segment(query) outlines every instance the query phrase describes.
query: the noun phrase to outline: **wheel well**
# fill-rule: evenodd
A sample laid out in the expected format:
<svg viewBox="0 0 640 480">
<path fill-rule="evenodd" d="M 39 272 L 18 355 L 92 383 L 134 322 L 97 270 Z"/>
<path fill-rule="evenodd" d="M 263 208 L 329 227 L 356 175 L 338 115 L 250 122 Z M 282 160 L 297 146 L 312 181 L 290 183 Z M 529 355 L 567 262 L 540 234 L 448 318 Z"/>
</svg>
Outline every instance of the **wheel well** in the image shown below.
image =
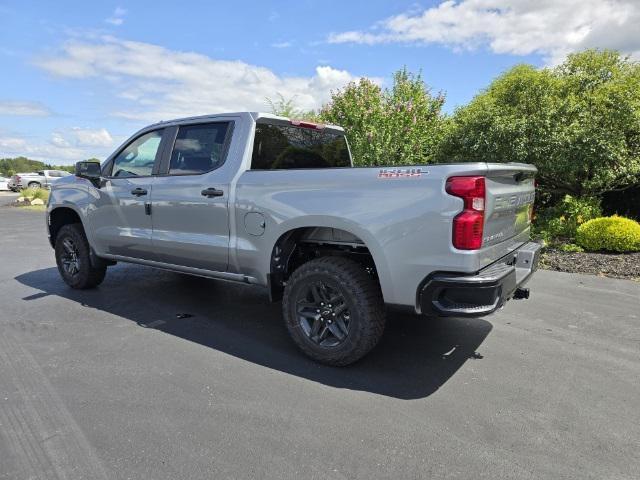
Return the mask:
<svg viewBox="0 0 640 480">
<path fill-rule="evenodd" d="M 61 207 L 53 210 L 49 216 L 49 225 L 50 241 L 52 246 L 55 247 L 55 242 L 58 232 L 64 225 L 78 223 L 82 224 L 80 217 L 73 209 L 65 207 Z"/>
<path fill-rule="evenodd" d="M 307 261 L 324 256 L 341 256 L 351 258 L 359 263 L 372 275 L 377 279 L 377 273 L 374 260 L 368 248 L 360 238 L 344 230 L 327 227 L 302 227 L 287 232 L 278 239 L 272 251 L 270 266 L 269 283 L 270 296 L 272 301 L 279 301 L 282 297 L 285 283 L 293 271 Z"/>
</svg>

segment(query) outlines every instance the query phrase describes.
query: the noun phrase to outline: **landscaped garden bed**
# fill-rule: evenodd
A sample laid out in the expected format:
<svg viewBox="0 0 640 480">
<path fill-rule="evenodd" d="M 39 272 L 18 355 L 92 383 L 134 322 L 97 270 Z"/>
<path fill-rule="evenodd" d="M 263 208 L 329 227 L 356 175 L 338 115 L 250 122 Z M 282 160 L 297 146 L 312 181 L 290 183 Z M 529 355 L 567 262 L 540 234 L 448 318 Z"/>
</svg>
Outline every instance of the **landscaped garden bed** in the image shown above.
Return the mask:
<svg viewBox="0 0 640 480">
<path fill-rule="evenodd" d="M 42 188 L 28 188 L 20 191 L 19 197 L 12 203 L 13 206 L 30 209 L 30 210 L 45 211 L 49 195 L 49 191 Z"/>
<path fill-rule="evenodd" d="M 582 252 L 567 252 L 555 249 L 546 249 L 541 257 L 540 267 L 546 269 L 574 273 L 581 273 L 628 279 L 640 280 L 640 252 L 632 253 L 604 253 Z"/>
</svg>

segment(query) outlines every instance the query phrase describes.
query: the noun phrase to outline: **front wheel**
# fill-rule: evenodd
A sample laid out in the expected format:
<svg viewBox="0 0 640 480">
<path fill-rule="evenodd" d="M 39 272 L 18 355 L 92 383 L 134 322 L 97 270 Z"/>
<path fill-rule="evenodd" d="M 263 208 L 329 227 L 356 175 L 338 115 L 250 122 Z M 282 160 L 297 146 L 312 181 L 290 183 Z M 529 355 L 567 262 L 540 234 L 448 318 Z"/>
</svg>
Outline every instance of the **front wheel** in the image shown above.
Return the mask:
<svg viewBox="0 0 640 480">
<path fill-rule="evenodd" d="M 55 248 L 55 254 L 57 266 L 60 274 L 65 282 L 71 287 L 75 289 L 87 289 L 95 287 L 103 281 L 106 274 L 106 265 L 96 266 L 92 264 L 90 256 L 90 248 L 86 237 L 81 225 L 76 223 L 63 226 L 59 231 L 56 237 Z"/>
<path fill-rule="evenodd" d="M 383 334 L 385 323 L 384 306 L 379 284 L 361 265 L 350 259 L 342 257 L 323 257 L 308 262 L 299 267 L 289 278 L 285 287 L 283 299 L 283 312 L 287 328 L 296 345 L 308 356 L 321 363 L 336 366 L 345 366 L 358 360 L 368 353 L 378 342 Z"/>
</svg>

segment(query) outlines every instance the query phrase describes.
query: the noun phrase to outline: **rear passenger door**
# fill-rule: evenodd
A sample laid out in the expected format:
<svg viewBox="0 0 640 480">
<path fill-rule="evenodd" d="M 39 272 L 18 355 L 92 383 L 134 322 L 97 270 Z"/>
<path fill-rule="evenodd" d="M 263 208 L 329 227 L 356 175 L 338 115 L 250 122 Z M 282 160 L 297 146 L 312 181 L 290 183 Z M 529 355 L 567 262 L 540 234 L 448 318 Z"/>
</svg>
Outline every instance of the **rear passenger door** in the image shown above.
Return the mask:
<svg viewBox="0 0 640 480">
<path fill-rule="evenodd" d="M 152 201 L 153 235 L 153 247 L 157 261 L 169 264 L 223 272 L 227 270 L 229 251 L 229 215 L 228 210 L 229 178 L 221 173 L 220 167 L 225 163 L 234 122 L 226 121 L 213 122 L 183 125 L 171 128 L 170 134 L 171 140 L 164 154 L 159 174 L 155 179 Z"/>
</svg>

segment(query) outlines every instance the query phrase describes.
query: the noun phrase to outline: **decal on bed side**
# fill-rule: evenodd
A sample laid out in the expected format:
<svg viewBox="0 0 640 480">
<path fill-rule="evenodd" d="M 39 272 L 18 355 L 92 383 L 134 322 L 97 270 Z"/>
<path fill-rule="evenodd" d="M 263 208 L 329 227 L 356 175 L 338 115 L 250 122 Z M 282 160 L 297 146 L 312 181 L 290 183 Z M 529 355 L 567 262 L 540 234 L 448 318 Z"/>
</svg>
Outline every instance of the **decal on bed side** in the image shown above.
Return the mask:
<svg viewBox="0 0 640 480">
<path fill-rule="evenodd" d="M 380 179 L 403 178 L 415 178 L 420 177 L 424 174 L 426 175 L 428 172 L 419 168 L 385 168 L 379 170 L 378 177 Z"/>
</svg>

